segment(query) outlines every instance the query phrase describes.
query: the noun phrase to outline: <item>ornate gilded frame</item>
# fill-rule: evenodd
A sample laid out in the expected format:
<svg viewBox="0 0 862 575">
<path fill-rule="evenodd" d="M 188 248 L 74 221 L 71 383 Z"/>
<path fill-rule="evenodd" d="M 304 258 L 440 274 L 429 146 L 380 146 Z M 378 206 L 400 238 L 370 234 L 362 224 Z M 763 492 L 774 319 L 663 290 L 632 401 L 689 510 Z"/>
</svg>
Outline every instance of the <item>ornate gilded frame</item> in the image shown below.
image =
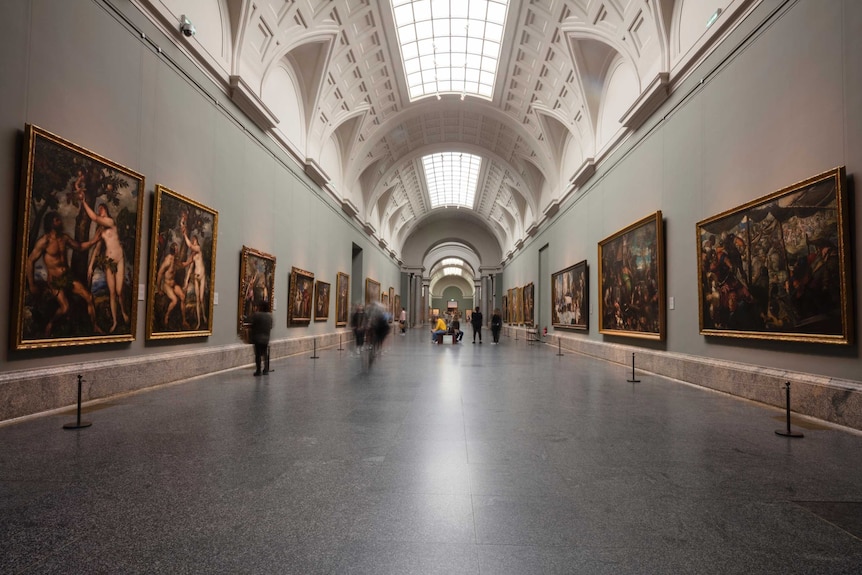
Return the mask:
<svg viewBox="0 0 862 575">
<path fill-rule="evenodd" d="M 661 211 L 657 211 L 617 232 L 598 243 L 599 278 L 598 283 L 601 288 L 599 299 L 599 332 L 603 334 L 659 340 L 664 340 L 666 329 L 665 285 L 663 220 Z"/>
<path fill-rule="evenodd" d="M 16 350 L 134 341 L 136 334 L 141 228 L 145 182 L 143 175 L 36 126 L 26 124 L 25 131 L 14 279 L 10 346 Z M 107 219 L 101 225 L 91 214 Z M 46 263 L 45 258 L 52 251 L 58 252 Z M 108 255 L 119 250 L 122 259 Z M 109 279 L 120 275 L 123 279 L 118 283 Z M 48 218 L 57 225 L 49 230 Z M 100 214 L 104 204 L 107 216 Z"/>
<path fill-rule="evenodd" d="M 315 281 L 315 288 L 314 315 L 314 322 L 327 321 L 329 317 L 331 283 L 320 281 Z"/>
<path fill-rule="evenodd" d="M 563 270 L 553 273 L 551 278 L 552 290 L 552 325 L 556 328 L 589 331 L 589 288 L 588 265 L 586 259 Z"/>
<path fill-rule="evenodd" d="M 296 267 L 292 267 L 289 283 L 288 320 L 288 326 L 303 325 L 307 325 L 311 322 L 314 290 L 314 274 Z"/>
<path fill-rule="evenodd" d="M 336 285 L 335 323 L 336 327 L 342 327 L 348 325 L 349 315 L 349 279 L 350 275 L 341 272 L 337 272 Z"/>
<path fill-rule="evenodd" d="M 150 242 L 150 255 L 147 297 L 146 336 L 147 340 L 208 336 L 213 333 L 213 311 L 218 212 L 161 185 L 156 185 Z M 197 266 L 204 268 L 203 282 L 198 283 Z M 203 301 L 199 307 L 197 290 L 199 285 L 204 293 Z M 194 255 L 199 248 L 200 258 Z"/>
<path fill-rule="evenodd" d="M 381 302 L 381 284 L 377 281 L 370 278 L 366 278 L 365 283 L 365 304 L 366 306 L 373 302 Z"/>
<path fill-rule="evenodd" d="M 849 260 L 850 248 L 850 220 L 844 167 L 837 167 L 697 223 L 699 325 L 701 334 L 712 336 L 809 342 L 846 345 L 852 343 L 854 334 L 852 285 Z"/>
<path fill-rule="evenodd" d="M 274 304 L 275 284 L 276 256 L 246 246 L 242 246 L 240 262 L 239 287 L 237 315 L 237 331 L 239 335 L 244 335 L 251 317 L 260 303 L 266 304 L 266 310 L 272 313 Z"/>
</svg>

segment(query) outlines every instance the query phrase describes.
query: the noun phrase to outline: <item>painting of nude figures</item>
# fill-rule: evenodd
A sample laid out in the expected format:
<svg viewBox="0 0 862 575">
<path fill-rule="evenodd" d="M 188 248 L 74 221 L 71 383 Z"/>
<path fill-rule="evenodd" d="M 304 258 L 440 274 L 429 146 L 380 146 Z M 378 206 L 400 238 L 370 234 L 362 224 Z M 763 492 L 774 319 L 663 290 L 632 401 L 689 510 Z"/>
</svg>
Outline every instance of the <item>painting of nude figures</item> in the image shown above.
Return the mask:
<svg viewBox="0 0 862 575">
<path fill-rule="evenodd" d="M 212 323 L 218 215 L 216 211 L 158 184 L 155 189 L 153 221 L 151 239 L 146 339 L 160 339 L 207 336 L 213 333 Z"/>
<path fill-rule="evenodd" d="M 133 341 L 136 333 L 137 297 L 144 176 L 35 126 L 26 125 L 24 161 L 18 223 L 18 244 L 15 263 L 11 344 L 15 350 Z"/>
<path fill-rule="evenodd" d="M 638 221 L 600 242 L 598 246 L 599 270 L 599 309 L 600 333 L 658 340 L 665 338 L 666 310 L 664 303 L 664 245 L 662 212 L 657 212 Z"/>
<path fill-rule="evenodd" d="M 245 337 L 251 317 L 261 304 L 264 306 L 265 311 L 272 313 L 274 305 L 273 295 L 274 289 L 276 257 L 243 245 L 241 254 L 239 299 L 238 312 L 238 334 Z"/>
<path fill-rule="evenodd" d="M 311 322 L 312 316 L 312 308 L 314 293 L 314 274 L 296 267 L 292 267 L 289 284 L 288 321 L 288 326 L 307 325 Z"/>
<path fill-rule="evenodd" d="M 849 244 L 849 218 L 844 169 L 842 166 L 697 223 L 700 333 L 715 336 L 842 344 L 851 344 L 853 334 L 851 281 L 848 262 Z"/>
</svg>

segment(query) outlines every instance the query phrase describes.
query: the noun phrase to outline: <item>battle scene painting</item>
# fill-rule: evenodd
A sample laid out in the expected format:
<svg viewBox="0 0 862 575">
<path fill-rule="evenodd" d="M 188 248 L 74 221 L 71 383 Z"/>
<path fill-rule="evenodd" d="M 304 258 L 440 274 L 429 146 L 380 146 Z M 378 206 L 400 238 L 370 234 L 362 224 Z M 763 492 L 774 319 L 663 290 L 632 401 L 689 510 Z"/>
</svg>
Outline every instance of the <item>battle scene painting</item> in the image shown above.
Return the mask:
<svg viewBox="0 0 862 575">
<path fill-rule="evenodd" d="M 601 288 L 599 303 L 600 333 L 651 339 L 664 340 L 665 332 L 663 226 L 661 210 L 600 241 L 598 248 L 599 266 L 598 282 Z"/>
<path fill-rule="evenodd" d="M 837 168 L 698 223 L 699 299 L 701 333 L 706 335 L 848 344 L 852 337 L 852 300 L 847 260 L 849 227 L 844 169 Z"/>
</svg>

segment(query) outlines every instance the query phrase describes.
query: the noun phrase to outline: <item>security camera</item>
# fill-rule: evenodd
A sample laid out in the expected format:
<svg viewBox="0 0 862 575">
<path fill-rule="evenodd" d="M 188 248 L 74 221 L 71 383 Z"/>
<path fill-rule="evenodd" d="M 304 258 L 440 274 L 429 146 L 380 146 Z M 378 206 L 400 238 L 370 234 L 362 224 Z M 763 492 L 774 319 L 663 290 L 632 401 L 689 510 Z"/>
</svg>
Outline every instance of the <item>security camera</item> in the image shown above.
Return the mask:
<svg viewBox="0 0 862 575">
<path fill-rule="evenodd" d="M 195 35 L 196 31 L 194 26 L 187 16 L 183 15 L 180 20 L 180 30 L 185 37 L 191 37 Z"/>
</svg>

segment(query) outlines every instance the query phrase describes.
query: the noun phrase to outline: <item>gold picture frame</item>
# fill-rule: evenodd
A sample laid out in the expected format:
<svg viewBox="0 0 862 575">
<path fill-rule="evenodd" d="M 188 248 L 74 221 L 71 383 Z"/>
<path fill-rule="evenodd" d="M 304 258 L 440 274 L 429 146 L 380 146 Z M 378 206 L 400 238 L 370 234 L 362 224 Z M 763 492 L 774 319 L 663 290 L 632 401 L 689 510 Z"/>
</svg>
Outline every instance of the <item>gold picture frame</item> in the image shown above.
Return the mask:
<svg viewBox="0 0 862 575">
<path fill-rule="evenodd" d="M 524 325 L 527 327 L 533 327 L 535 322 L 534 319 L 534 300 L 535 290 L 533 282 L 531 282 L 524 286 L 523 290 L 524 302 L 523 300 L 524 314 Z"/>
<path fill-rule="evenodd" d="M 808 342 L 847 345 L 853 342 L 853 295 L 849 260 L 850 248 L 850 219 L 844 167 L 837 167 L 697 223 L 699 324 L 701 334 L 712 336 Z"/>
<path fill-rule="evenodd" d="M 553 274 L 551 280 L 552 288 L 552 325 L 557 328 L 589 331 L 589 282 L 587 261 L 585 260 Z"/>
<path fill-rule="evenodd" d="M 262 302 L 268 312 L 272 313 L 274 304 L 276 257 L 272 255 L 244 245 L 241 249 L 237 325 L 237 333 L 244 337 L 251 318 Z"/>
<path fill-rule="evenodd" d="M 341 272 L 337 272 L 336 287 L 335 323 L 336 327 L 343 327 L 347 325 L 349 320 L 350 307 L 349 290 L 349 275 Z"/>
<path fill-rule="evenodd" d="M 370 278 L 366 278 L 365 283 L 365 304 L 366 306 L 374 302 L 381 302 L 381 283 Z"/>
<path fill-rule="evenodd" d="M 314 322 L 327 321 L 329 317 L 330 298 L 331 284 L 327 282 L 317 281 L 315 284 Z"/>
<path fill-rule="evenodd" d="M 145 182 L 144 176 L 119 164 L 36 126 L 26 124 L 25 131 L 14 279 L 10 345 L 16 350 L 134 341 L 136 334 L 141 228 Z"/>
<path fill-rule="evenodd" d="M 292 267 L 289 284 L 288 321 L 288 326 L 303 325 L 308 325 L 311 321 L 314 290 L 314 274 L 296 267 Z"/>
<path fill-rule="evenodd" d="M 664 340 L 666 329 L 665 285 L 663 220 L 661 211 L 657 211 L 617 232 L 598 243 L 599 278 L 598 283 L 601 289 L 599 296 L 599 332 L 603 334 L 658 340 Z"/>
<path fill-rule="evenodd" d="M 212 321 L 213 316 L 214 290 L 218 212 L 161 185 L 156 185 L 151 233 L 146 325 L 147 340 L 208 336 L 213 333 Z"/>
</svg>

